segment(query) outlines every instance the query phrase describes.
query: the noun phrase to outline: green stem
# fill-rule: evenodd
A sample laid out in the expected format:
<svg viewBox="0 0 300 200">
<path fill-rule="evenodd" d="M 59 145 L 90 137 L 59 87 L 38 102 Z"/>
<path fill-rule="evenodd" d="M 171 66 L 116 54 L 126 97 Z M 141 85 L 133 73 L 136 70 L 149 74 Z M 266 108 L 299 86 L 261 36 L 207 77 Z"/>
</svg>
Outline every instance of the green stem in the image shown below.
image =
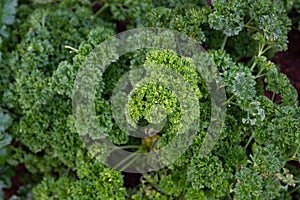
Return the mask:
<svg viewBox="0 0 300 200">
<path fill-rule="evenodd" d="M 230 102 L 236 95 L 237 94 L 233 94 L 228 100 L 227 98 L 227 102 Z"/>
<path fill-rule="evenodd" d="M 255 30 L 258 30 L 257 27 L 251 26 L 246 24 L 245 26 L 244 24 L 244 27 Z"/>
<path fill-rule="evenodd" d="M 45 27 L 45 22 L 46 14 L 43 14 L 42 21 L 42 27 Z"/>
<path fill-rule="evenodd" d="M 274 92 L 273 91 L 272 99 L 273 103 L 275 98 L 276 93 Z"/>
<path fill-rule="evenodd" d="M 131 154 L 127 157 L 125 158 L 113 167 L 116 169 L 117 169 L 123 164 L 132 158 L 137 154 L 137 152 L 140 152 L 138 151 Z"/>
<path fill-rule="evenodd" d="M 254 19 L 250 18 L 250 20 L 244 25 L 245 27 L 249 26 L 250 22 Z"/>
<path fill-rule="evenodd" d="M 263 73 L 265 74 L 259 74 L 254 77 L 254 79 L 257 79 L 266 75 L 268 73 Z"/>
<path fill-rule="evenodd" d="M 300 148 L 300 144 L 298 144 L 298 146 L 295 152 L 291 158 L 291 160 L 296 158 L 298 152 Z"/>
<path fill-rule="evenodd" d="M 227 42 L 228 37 L 226 34 L 224 38 L 220 49 L 223 50 L 224 50 L 225 47 Z"/>
<path fill-rule="evenodd" d="M 258 56 L 261 56 L 264 48 L 264 45 L 263 44 L 259 44 L 259 49 Z"/>
<path fill-rule="evenodd" d="M 66 45 L 65 47 L 66 49 L 70 49 L 76 52 L 77 53 L 78 53 L 78 49 L 76 49 L 70 46 Z"/>
<path fill-rule="evenodd" d="M 255 68 L 256 64 L 255 60 L 251 67 L 251 71 L 252 70 Z"/>
<path fill-rule="evenodd" d="M 255 77 L 255 79 L 260 77 L 261 74 L 263 70 L 262 67 Z"/>
<path fill-rule="evenodd" d="M 290 195 L 300 189 L 300 185 L 298 186 L 289 192 L 288 191 L 288 195 Z"/>
<path fill-rule="evenodd" d="M 136 161 L 142 154 L 140 153 L 134 153 L 137 154 L 135 157 L 134 156 L 132 160 L 131 160 L 120 169 L 120 171 L 123 171 Z"/>
<path fill-rule="evenodd" d="M 227 102 L 229 106 L 231 104 L 236 106 L 241 107 L 241 105 L 233 102 Z"/>
<path fill-rule="evenodd" d="M 96 12 L 98 13 L 95 13 L 94 17 L 96 17 L 100 15 L 106 8 L 110 6 L 108 3 L 105 3 L 101 8 L 101 9 Z"/>
<path fill-rule="evenodd" d="M 28 113 L 32 113 L 34 109 L 35 109 L 38 104 L 41 104 L 41 101 L 39 100 L 37 101 L 36 101 L 30 109 L 29 111 L 28 109 Z"/>
<path fill-rule="evenodd" d="M 259 47 L 257 56 L 259 57 L 260 56 L 268 50 L 270 50 L 268 49 L 272 47 L 268 47 L 264 49 L 265 45 L 266 44 L 263 44 L 259 43 Z M 255 60 L 254 61 L 251 67 L 251 70 L 255 70 L 254 69 L 256 65 L 257 64 Z"/>
<path fill-rule="evenodd" d="M 125 146 L 118 146 L 114 149 L 132 149 L 130 148 L 134 149 L 138 149 L 142 146 L 136 145 L 127 145 Z"/>
<path fill-rule="evenodd" d="M 262 49 L 261 55 L 265 53 L 267 51 L 273 47 L 271 46 L 267 46 L 263 51 Z"/>
<path fill-rule="evenodd" d="M 4 110 L 3 111 L 10 114 L 11 116 L 16 117 L 17 117 L 17 115 L 2 107 L 2 105 L 0 105 L 0 110 Z"/>
<path fill-rule="evenodd" d="M 254 137 L 254 132 L 249 139 L 247 143 L 244 148 L 247 149 L 249 145 L 253 139 Z"/>
</svg>

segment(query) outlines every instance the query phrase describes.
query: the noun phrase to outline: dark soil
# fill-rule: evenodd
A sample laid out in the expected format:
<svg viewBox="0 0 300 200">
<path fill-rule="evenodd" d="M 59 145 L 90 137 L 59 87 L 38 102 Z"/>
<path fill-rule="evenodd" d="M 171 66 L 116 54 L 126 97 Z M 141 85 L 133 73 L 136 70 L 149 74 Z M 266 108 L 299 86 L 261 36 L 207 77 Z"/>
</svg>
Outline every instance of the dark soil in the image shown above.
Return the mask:
<svg viewBox="0 0 300 200">
<path fill-rule="evenodd" d="M 23 185 L 22 180 L 22 176 L 28 172 L 24 164 L 19 164 L 15 169 L 16 173 L 15 176 L 12 177 L 11 180 L 12 185 L 11 188 L 7 189 L 3 189 L 5 196 L 4 194 L 4 198 L 5 200 L 10 198 L 11 197 L 15 194 L 16 194 L 19 188 Z"/>
<path fill-rule="evenodd" d="M 124 183 L 124 187 L 129 188 L 133 188 L 140 184 L 141 183 L 140 179 L 142 175 L 138 173 L 132 173 L 122 172 Z"/>
<path fill-rule="evenodd" d="M 271 60 L 280 66 L 280 71 L 285 74 L 286 74 L 289 79 L 290 80 L 292 85 L 297 89 L 298 93 L 298 98 L 299 104 L 300 106 L 300 31 L 296 30 L 292 30 L 289 34 L 289 40 L 288 51 L 276 53 L 278 54 Z"/>
</svg>

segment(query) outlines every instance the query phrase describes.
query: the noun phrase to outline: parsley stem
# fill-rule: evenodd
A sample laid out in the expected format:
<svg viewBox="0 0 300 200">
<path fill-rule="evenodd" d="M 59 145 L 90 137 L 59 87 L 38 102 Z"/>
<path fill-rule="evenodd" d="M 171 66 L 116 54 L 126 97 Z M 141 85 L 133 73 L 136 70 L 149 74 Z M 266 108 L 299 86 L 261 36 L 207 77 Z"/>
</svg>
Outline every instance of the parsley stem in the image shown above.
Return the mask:
<svg viewBox="0 0 300 200">
<path fill-rule="evenodd" d="M 261 55 L 265 53 L 267 51 L 273 47 L 271 46 L 267 46 L 263 51 L 262 49 Z"/>
<path fill-rule="evenodd" d="M 108 6 L 109 8 L 109 4 L 107 3 L 105 3 L 101 8 L 101 9 L 96 12 L 98 13 L 95 13 L 94 17 L 96 17 L 102 13 Z"/>
<path fill-rule="evenodd" d="M 137 154 L 135 152 L 131 154 L 127 157 L 122 160 L 113 167 L 116 169 L 118 169 L 121 165 L 125 163 Z"/>
<path fill-rule="evenodd" d="M 300 189 L 300 185 L 298 186 L 289 192 L 288 191 L 288 195 L 290 195 Z"/>
<path fill-rule="evenodd" d="M 45 27 L 45 22 L 46 14 L 43 14 L 42 21 L 42 27 Z"/>
<path fill-rule="evenodd" d="M 272 102 L 274 102 L 275 97 L 276 93 L 274 91 L 272 97 Z"/>
<path fill-rule="evenodd" d="M 229 99 L 227 99 L 228 104 L 236 95 L 237 94 L 233 94 Z"/>
<path fill-rule="evenodd" d="M 300 148 L 300 143 L 299 143 L 297 148 L 291 159 L 292 159 L 296 158 L 296 156 Z"/>
<path fill-rule="evenodd" d="M 254 137 L 254 132 L 249 139 L 246 145 L 245 144 L 245 149 L 247 149 L 249 145 L 250 144 Z"/>
<path fill-rule="evenodd" d="M 8 110 L 2 107 L 1 103 L 0 106 L 0 110 L 1 110 L 9 114 L 14 117 L 17 117 L 16 114 L 15 114 Z"/>
<path fill-rule="evenodd" d="M 250 22 L 252 22 L 253 18 L 251 16 L 250 20 L 243 26 L 249 26 Z"/>
<path fill-rule="evenodd" d="M 70 46 L 66 45 L 65 48 L 70 49 L 76 52 L 77 53 L 78 53 L 78 49 L 76 49 Z"/>
<path fill-rule="evenodd" d="M 131 160 L 120 169 L 120 171 L 122 171 L 126 169 L 127 168 L 137 160 L 142 154 L 140 153 L 135 153 L 132 155 L 134 155 Z"/>
<path fill-rule="evenodd" d="M 234 104 L 234 103 L 230 101 L 235 97 L 236 97 L 236 94 L 233 94 L 231 97 L 226 100 L 227 101 L 222 104 L 223 105 L 227 105 Z M 238 106 L 241 106 L 239 105 L 235 104 Z"/>
<path fill-rule="evenodd" d="M 261 56 L 263 54 L 272 47 L 269 47 L 265 48 L 265 44 L 259 43 L 259 47 L 257 57 Z M 257 64 L 255 60 L 254 61 L 251 67 L 251 70 L 255 70 L 254 69 L 256 65 Z"/>
<path fill-rule="evenodd" d="M 222 44 L 220 48 L 222 50 L 224 50 L 225 47 L 227 42 L 228 37 L 226 34 L 223 40 Z"/>
<path fill-rule="evenodd" d="M 260 77 L 261 74 L 263 70 L 263 69 L 262 67 L 255 77 L 255 79 Z"/>
<path fill-rule="evenodd" d="M 268 73 L 263 74 L 259 74 L 261 73 L 258 74 L 253 78 L 256 79 L 260 78 L 266 75 Z"/>
<path fill-rule="evenodd" d="M 255 60 L 251 67 L 251 70 L 253 70 L 256 65 L 256 64 Z"/>
<path fill-rule="evenodd" d="M 231 101 L 227 102 L 228 105 L 232 104 L 233 105 L 238 106 L 236 107 L 241 107 L 241 105 Z M 225 105 L 227 103 L 225 102 L 223 105 Z"/>
<path fill-rule="evenodd" d="M 244 25 L 244 27 L 255 30 L 257 30 L 259 29 L 253 26 L 247 25 L 248 24 Z"/>
<path fill-rule="evenodd" d="M 138 154 L 139 151 L 140 153 L 139 149 L 138 151 L 134 152 L 127 157 L 122 160 L 113 167 L 116 169 L 117 169 L 127 162 L 128 161 L 130 162 L 128 163 L 121 168 L 122 170 L 119 171 L 121 171 L 127 168 L 128 166 L 134 162 L 137 158 L 134 157 L 137 156 L 139 157 L 141 154 L 142 153 Z M 130 161 L 128 160 L 133 159 Z"/>
<path fill-rule="evenodd" d="M 138 145 L 127 145 L 125 146 L 119 146 L 114 149 L 132 149 L 130 148 L 134 149 L 137 149 L 141 147 Z"/>
<path fill-rule="evenodd" d="M 270 48 L 268 47 L 265 48 L 265 44 L 263 44 L 259 43 L 259 49 L 258 56 L 260 56 L 264 53 Z"/>
</svg>

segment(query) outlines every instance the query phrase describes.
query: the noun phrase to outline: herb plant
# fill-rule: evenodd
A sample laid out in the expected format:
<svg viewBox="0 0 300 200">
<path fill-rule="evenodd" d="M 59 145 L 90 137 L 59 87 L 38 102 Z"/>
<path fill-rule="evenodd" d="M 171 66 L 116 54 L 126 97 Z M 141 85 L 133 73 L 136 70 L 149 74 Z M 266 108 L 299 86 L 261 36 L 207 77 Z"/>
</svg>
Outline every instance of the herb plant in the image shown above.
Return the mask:
<svg viewBox="0 0 300 200">
<path fill-rule="evenodd" d="M 7 161 L 9 156 L 10 156 L 11 151 L 11 147 L 7 146 L 11 143 L 12 137 L 8 134 L 6 133 L 7 129 L 11 126 L 12 122 L 12 117 L 8 114 L 0 107 L 0 173 L 1 171 L 0 180 L 0 198 L 4 198 L 4 194 L 2 190 L 4 188 L 8 188 L 12 185 L 11 184 L 10 178 L 14 175 L 14 171 L 12 167 L 8 165 Z"/>
<path fill-rule="evenodd" d="M 270 59 L 277 51 L 287 50 L 288 41 L 287 34 L 291 30 L 292 22 L 288 15 L 292 8 L 297 8 L 297 0 L 292 4 L 284 0 L 243 0 L 212 0 L 210 5 L 203 1 L 186 0 L 148 1 L 119 0 L 107 1 L 67 0 L 43 2 L 35 1 L 20 2 L 16 8 L 16 1 L 7 1 L 4 5 L 8 8 L 2 14 L 1 28 L 10 25 L 19 29 L 12 31 L 14 36 L 10 45 L 11 51 L 4 51 L 3 63 L 0 67 L 1 75 L 0 108 L 0 167 L 24 163 L 30 174 L 40 178 L 33 183 L 32 194 L 35 199 L 247 199 L 291 199 L 300 197 L 299 187 L 300 173 L 292 163 L 300 163 L 300 111 L 297 99 L 297 92 L 286 77 Z M 178 130 L 182 111 L 173 93 L 165 88 L 154 83 L 142 86 L 132 93 L 132 97 L 129 103 L 129 115 L 141 125 L 157 120 L 158 116 L 153 116 L 152 106 L 157 104 L 164 107 L 167 117 L 165 126 L 156 137 L 141 139 L 131 137 L 121 130 L 113 119 L 110 97 L 119 79 L 127 72 L 142 64 L 168 66 L 180 74 L 188 81 L 195 92 L 200 106 L 200 122 L 194 142 L 181 157 L 168 167 L 152 172 L 141 174 L 140 183 L 130 188 L 124 186 L 124 174 L 100 163 L 84 145 L 77 134 L 72 111 L 72 100 L 76 76 L 86 58 L 101 42 L 116 34 L 120 23 L 126 23 L 128 29 L 136 27 L 161 27 L 182 32 L 194 39 L 205 48 L 210 59 L 219 71 L 225 87 L 227 111 L 223 132 L 212 152 L 202 157 L 200 149 L 210 121 L 211 113 L 210 95 L 203 78 L 189 58 L 177 55 L 175 52 L 155 49 L 132 52 L 125 55 L 115 62 L 105 71 L 97 89 L 95 108 L 100 128 L 113 144 L 132 151 L 152 151 L 163 147 L 174 138 Z M 9 187 L 10 172 L 0 176 L 0 187 Z M 22 145 L 8 147 L 12 138 Z M 275 95 L 270 99 L 263 94 L 267 90 Z M 15 12 L 17 8 L 17 23 L 13 24 Z M 275 101 L 275 96 L 279 96 L 281 101 Z M 1 37 L 5 37 L 5 32 L 0 32 Z"/>
</svg>

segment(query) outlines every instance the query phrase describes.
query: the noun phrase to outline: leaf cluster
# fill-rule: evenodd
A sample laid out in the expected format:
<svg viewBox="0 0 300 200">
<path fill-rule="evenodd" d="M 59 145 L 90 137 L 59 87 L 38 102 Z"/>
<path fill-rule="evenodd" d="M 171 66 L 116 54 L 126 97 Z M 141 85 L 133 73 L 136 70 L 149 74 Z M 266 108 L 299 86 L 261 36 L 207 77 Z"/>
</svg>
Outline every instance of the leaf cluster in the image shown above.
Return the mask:
<svg viewBox="0 0 300 200">
<path fill-rule="evenodd" d="M 7 111 L 0 109 L 0 171 L 9 159 L 10 164 L 24 163 L 33 176 L 42 177 L 32 190 L 34 199 L 290 199 L 294 196 L 299 196 L 299 172 L 291 167 L 290 162 L 300 162 L 300 111 L 297 100 L 297 92 L 284 74 L 280 73 L 275 64 L 268 60 L 268 54 L 287 49 L 287 34 L 290 29 L 291 22 L 287 14 L 295 5 L 283 0 L 268 0 L 264 1 L 252 0 L 239 1 L 213 0 L 209 6 L 203 1 L 148 1 L 116 0 L 91 2 L 84 0 L 80 1 L 68 0 L 44 2 L 35 0 L 32 7 L 25 3 L 19 7 L 20 12 L 17 19 L 19 30 L 12 31 L 17 39 L 12 52 L 5 52 L 5 63 L 1 68 L 1 79 L 0 102 Z M 90 76 L 83 80 L 97 87 L 95 101 L 96 119 L 104 136 L 90 135 L 94 138 L 107 137 L 115 144 L 132 150 L 133 147 L 147 145 L 147 151 L 154 151 L 167 145 L 176 135 L 181 128 L 188 129 L 187 124 L 195 118 L 195 112 L 183 118 L 184 110 L 174 92 L 158 84 L 158 80 L 163 84 L 170 80 L 177 88 L 184 88 L 179 80 L 171 77 L 161 77 L 162 66 L 180 75 L 189 85 L 199 106 L 199 123 L 196 128 L 196 135 L 190 148 L 172 164 L 154 172 L 142 174 L 140 184 L 127 190 L 124 186 L 121 173 L 99 163 L 92 154 L 98 154 L 97 150 L 88 152 L 76 130 L 72 110 L 72 100 L 76 76 L 86 59 L 100 43 L 116 33 L 119 21 L 128 22 L 128 27 L 151 26 L 169 28 L 186 34 L 208 49 L 206 56 L 217 69 L 226 90 L 226 101 L 227 111 L 223 130 L 217 144 L 207 155 L 203 155 L 201 149 L 212 115 L 210 94 L 204 79 L 207 74 L 198 72 L 191 58 L 177 55 L 174 51 L 154 49 L 128 53 L 112 63 L 96 84 Z M 133 138 L 120 128 L 113 118 L 110 98 L 120 78 L 129 71 L 136 69 L 140 64 L 145 64 L 147 70 L 154 72 L 149 84 L 142 84 L 130 93 L 130 100 L 128 104 L 128 124 L 146 125 L 152 123 L 166 122 L 158 134 L 158 141 Z M 13 22 L 15 13 L 15 1 L 7 1 L 5 12 L 1 12 L 2 20 L 1 27 L 9 25 Z M 6 171 L 4 176 L 0 175 L 0 187 L 9 187 L 10 172 Z M 265 90 L 272 92 L 280 97 L 280 101 L 276 102 L 263 95 Z M 14 148 L 8 147 L 12 138 L 22 144 Z M 129 74 L 130 83 L 135 83 L 138 78 L 135 74 Z M 113 49 L 109 58 L 115 59 L 117 50 Z M 94 13 L 92 7 L 100 4 L 100 9 Z M 87 87 L 79 91 L 85 95 Z M 183 95 L 183 90 L 176 94 Z"/>
</svg>

